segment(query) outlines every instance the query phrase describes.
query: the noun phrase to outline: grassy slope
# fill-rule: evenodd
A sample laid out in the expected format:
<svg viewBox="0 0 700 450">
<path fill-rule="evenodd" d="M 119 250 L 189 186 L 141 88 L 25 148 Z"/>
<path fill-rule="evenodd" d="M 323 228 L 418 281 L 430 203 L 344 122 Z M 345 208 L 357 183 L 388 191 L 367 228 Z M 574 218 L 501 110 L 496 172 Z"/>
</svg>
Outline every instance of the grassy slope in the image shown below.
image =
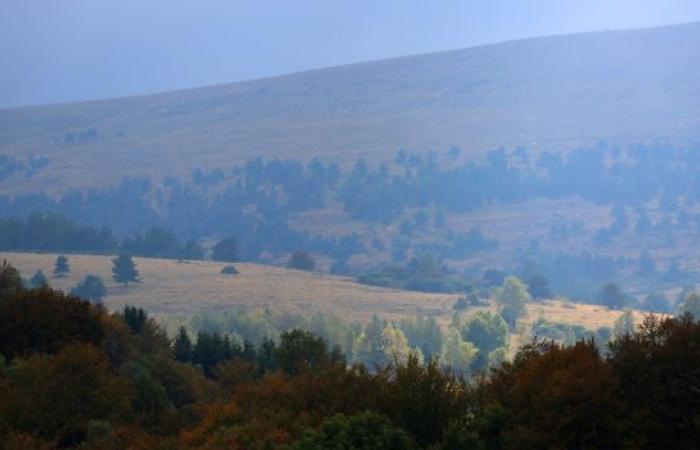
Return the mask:
<svg viewBox="0 0 700 450">
<path fill-rule="evenodd" d="M 49 156 L 53 163 L 36 178 L 10 182 L 12 193 L 41 189 L 57 192 L 68 187 L 89 187 L 113 182 L 125 175 L 185 175 L 195 167 L 227 166 L 256 156 L 305 158 L 313 156 L 344 162 L 362 156 L 371 159 L 388 159 L 397 149 L 422 150 L 462 146 L 464 157 L 499 146 L 526 145 L 536 149 L 572 146 L 605 138 L 621 142 L 663 138 L 684 142 L 700 139 L 700 51 L 700 23 L 661 28 L 548 37 L 325 69 L 268 79 L 139 97 L 83 103 L 0 110 L 0 154 Z M 66 133 L 88 129 L 95 128 L 101 136 L 97 142 L 71 145 L 58 143 Z"/>
<path fill-rule="evenodd" d="M 252 264 L 235 264 L 241 273 L 234 277 L 220 274 L 219 270 L 225 264 L 208 261 L 189 261 L 182 263 L 170 260 L 134 258 L 144 282 L 124 288 L 116 285 L 111 281 L 111 262 L 108 256 L 69 255 L 72 272 L 66 279 L 49 276 L 51 285 L 67 291 L 87 274 L 96 274 L 102 277 L 108 288 L 108 296 L 105 300 L 106 307 L 117 310 L 127 304 L 142 306 L 155 315 L 184 314 L 205 312 L 216 313 L 233 307 L 266 308 L 309 315 L 318 310 L 336 315 L 347 320 L 367 320 L 374 312 L 385 318 L 395 320 L 403 317 L 432 315 L 445 325 L 452 319 L 455 295 L 431 294 L 392 290 L 360 285 L 346 278 L 310 273 Z M 569 324 L 579 324 L 590 329 L 613 325 L 620 312 L 593 305 L 571 304 L 556 300 L 528 305 L 528 314 L 520 328 L 528 331 L 531 324 L 540 317 Z M 27 278 L 40 269 L 50 276 L 56 254 L 2 253 L 0 259 L 9 259 Z M 518 345 L 530 338 L 524 333 L 513 335 L 513 344 Z M 467 315 L 490 308 L 470 308 L 463 315 Z M 636 312 L 636 320 L 641 320 L 643 314 Z"/>
</svg>

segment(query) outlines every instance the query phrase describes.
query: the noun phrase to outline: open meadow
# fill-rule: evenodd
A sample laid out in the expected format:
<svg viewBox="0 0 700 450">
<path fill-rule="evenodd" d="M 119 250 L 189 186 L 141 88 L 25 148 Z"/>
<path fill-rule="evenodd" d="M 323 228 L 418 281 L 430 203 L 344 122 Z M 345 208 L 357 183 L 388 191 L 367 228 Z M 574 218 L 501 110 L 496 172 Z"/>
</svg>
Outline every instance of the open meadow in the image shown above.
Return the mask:
<svg viewBox="0 0 700 450">
<path fill-rule="evenodd" d="M 99 275 L 105 283 L 108 293 L 104 303 L 109 310 L 117 310 L 127 305 L 141 306 L 156 317 L 205 313 L 214 314 L 237 308 L 249 309 L 266 308 L 279 312 L 297 313 L 309 316 L 318 311 L 337 316 L 344 320 L 366 322 L 374 313 L 388 320 L 398 320 L 405 317 L 432 316 L 445 326 L 455 315 L 453 305 L 459 295 L 413 292 L 362 285 L 348 278 L 255 264 L 236 263 L 239 274 L 234 276 L 221 274 L 220 270 L 226 263 L 210 261 L 183 261 L 143 258 L 134 258 L 143 282 L 123 287 L 113 282 L 111 276 L 112 259 L 108 256 L 86 255 L 68 255 L 72 272 L 60 279 L 52 275 L 56 254 L 17 253 L 0 253 L 0 259 L 6 259 L 18 268 L 26 279 L 37 270 L 43 270 L 53 287 L 68 291 L 87 274 Z M 527 304 L 527 314 L 521 321 L 518 328 L 519 332 L 512 335 L 512 348 L 530 340 L 529 330 L 533 322 L 542 317 L 549 321 L 582 326 L 591 330 L 604 326 L 612 327 L 621 313 L 598 305 L 574 304 L 561 299 Z M 488 307 L 471 307 L 459 313 L 463 319 L 481 310 L 496 310 L 493 304 Z M 643 319 L 643 313 L 634 312 L 637 324 Z"/>
</svg>

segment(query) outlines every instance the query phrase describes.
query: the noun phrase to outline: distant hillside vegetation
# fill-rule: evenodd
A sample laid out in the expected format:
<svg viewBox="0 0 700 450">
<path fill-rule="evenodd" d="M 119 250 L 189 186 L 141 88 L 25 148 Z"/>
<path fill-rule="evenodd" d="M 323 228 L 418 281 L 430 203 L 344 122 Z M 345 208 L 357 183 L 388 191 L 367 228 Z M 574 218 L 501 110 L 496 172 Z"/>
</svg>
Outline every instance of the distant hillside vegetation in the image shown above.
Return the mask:
<svg viewBox="0 0 700 450">
<path fill-rule="evenodd" d="M 116 182 L 126 175 L 159 177 L 188 175 L 194 167 L 223 167 L 259 156 L 306 158 L 313 156 L 342 163 L 364 157 L 372 162 L 393 155 L 397 150 L 420 151 L 458 146 L 464 159 L 498 147 L 525 145 L 534 150 L 569 148 L 603 139 L 621 143 L 668 139 L 678 145 L 700 140 L 700 23 L 627 31 L 611 31 L 532 39 L 325 69 L 267 79 L 146 96 L 82 103 L 0 110 L 0 154 L 13 164 L 0 190 L 13 193 L 50 189 L 54 192 L 69 188 L 102 186 Z M 29 155 L 42 159 L 41 170 L 30 178 L 25 175 Z"/>
</svg>

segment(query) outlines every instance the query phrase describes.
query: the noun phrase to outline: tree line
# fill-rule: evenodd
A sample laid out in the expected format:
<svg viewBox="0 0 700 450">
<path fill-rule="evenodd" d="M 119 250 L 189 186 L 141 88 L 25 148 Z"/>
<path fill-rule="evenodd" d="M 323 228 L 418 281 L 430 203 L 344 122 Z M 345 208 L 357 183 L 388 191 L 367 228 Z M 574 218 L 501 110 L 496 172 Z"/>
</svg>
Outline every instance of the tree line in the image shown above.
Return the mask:
<svg viewBox="0 0 700 450">
<path fill-rule="evenodd" d="M 184 331 L 171 340 L 144 310 L 131 306 L 115 313 L 49 288 L 23 289 L 16 269 L 3 264 L 0 277 L 0 445 L 4 449 L 218 449 L 326 449 L 330 448 L 367 449 L 676 448 L 700 448 L 698 428 L 700 395 L 700 325 L 690 314 L 674 318 L 648 317 L 640 327 L 616 337 L 603 351 L 591 340 L 578 340 L 570 345 L 538 340 L 520 349 L 514 358 L 468 379 L 440 366 L 436 358 L 421 363 L 415 355 L 371 370 L 361 364 L 350 364 L 322 338 L 301 330 L 288 330 L 276 340 L 238 346 L 223 336 L 200 334 L 194 343 Z"/>
</svg>

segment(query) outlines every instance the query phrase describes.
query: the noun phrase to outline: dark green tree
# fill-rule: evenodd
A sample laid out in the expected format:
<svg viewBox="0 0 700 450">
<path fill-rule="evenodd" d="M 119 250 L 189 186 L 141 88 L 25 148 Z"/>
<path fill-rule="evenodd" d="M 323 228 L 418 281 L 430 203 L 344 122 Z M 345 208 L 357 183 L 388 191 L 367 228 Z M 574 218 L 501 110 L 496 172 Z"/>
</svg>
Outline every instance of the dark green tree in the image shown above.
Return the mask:
<svg viewBox="0 0 700 450">
<path fill-rule="evenodd" d="M 41 270 L 37 270 L 31 278 L 30 277 L 29 283 L 31 288 L 38 288 L 44 286 L 48 286 L 48 280 L 47 278 Z"/>
<path fill-rule="evenodd" d="M 280 343 L 276 350 L 275 357 L 277 366 L 289 374 L 293 374 L 304 369 L 317 369 L 324 365 L 328 360 L 327 348 L 323 339 L 316 336 L 309 332 L 298 329 L 294 329 L 283 333 L 280 337 Z"/>
<path fill-rule="evenodd" d="M 216 261 L 233 262 L 237 261 L 238 252 L 238 248 L 237 241 L 231 238 L 227 238 L 222 240 L 214 246 L 212 255 L 212 259 Z"/>
<path fill-rule="evenodd" d="M 114 281 L 125 286 L 128 286 L 129 282 L 140 282 L 139 273 L 130 255 L 122 254 L 112 260 L 113 264 L 112 272 Z"/>
<path fill-rule="evenodd" d="M 146 311 L 141 308 L 136 307 L 132 306 L 127 306 L 123 309 L 122 316 L 124 320 L 127 324 L 132 332 L 137 334 L 141 332 L 148 319 Z"/>
<path fill-rule="evenodd" d="M 63 255 L 59 255 L 55 261 L 53 274 L 57 277 L 63 277 L 70 272 L 70 267 L 69 262 L 67 257 Z"/>
<path fill-rule="evenodd" d="M 479 351 L 475 362 L 475 366 L 480 369 L 487 366 L 490 353 L 507 345 L 508 329 L 508 325 L 500 315 L 489 312 L 480 312 L 465 323 L 461 330 L 462 338 L 466 341 L 470 342 L 476 346 Z"/>
<path fill-rule="evenodd" d="M 350 417 L 340 414 L 325 420 L 318 430 L 311 430 L 290 448 L 294 450 L 320 450 L 333 449 L 356 450 L 407 450 L 415 448 L 408 434 L 394 424 L 387 417 L 368 411 Z"/>
<path fill-rule="evenodd" d="M 305 251 L 299 250 L 292 253 L 289 260 L 288 267 L 293 269 L 309 271 L 313 271 L 316 265 L 316 262 L 312 255 Z"/>
<path fill-rule="evenodd" d="M 87 275 L 84 279 L 75 286 L 70 292 L 72 295 L 96 302 L 100 302 L 105 296 L 107 291 L 101 277 L 94 275 Z"/>
<path fill-rule="evenodd" d="M 22 289 L 22 280 L 19 271 L 13 267 L 10 263 L 5 260 L 0 265 L 0 299 L 7 297 L 12 297 Z"/>
<path fill-rule="evenodd" d="M 610 282 L 604 285 L 598 295 L 598 302 L 603 305 L 611 309 L 619 309 L 625 306 L 626 302 L 625 295 L 617 284 Z"/>
<path fill-rule="evenodd" d="M 175 359 L 181 362 L 188 363 L 192 361 L 193 353 L 193 347 L 189 335 L 187 331 L 184 327 L 180 327 L 178 334 L 173 344 L 173 355 Z"/>
</svg>

